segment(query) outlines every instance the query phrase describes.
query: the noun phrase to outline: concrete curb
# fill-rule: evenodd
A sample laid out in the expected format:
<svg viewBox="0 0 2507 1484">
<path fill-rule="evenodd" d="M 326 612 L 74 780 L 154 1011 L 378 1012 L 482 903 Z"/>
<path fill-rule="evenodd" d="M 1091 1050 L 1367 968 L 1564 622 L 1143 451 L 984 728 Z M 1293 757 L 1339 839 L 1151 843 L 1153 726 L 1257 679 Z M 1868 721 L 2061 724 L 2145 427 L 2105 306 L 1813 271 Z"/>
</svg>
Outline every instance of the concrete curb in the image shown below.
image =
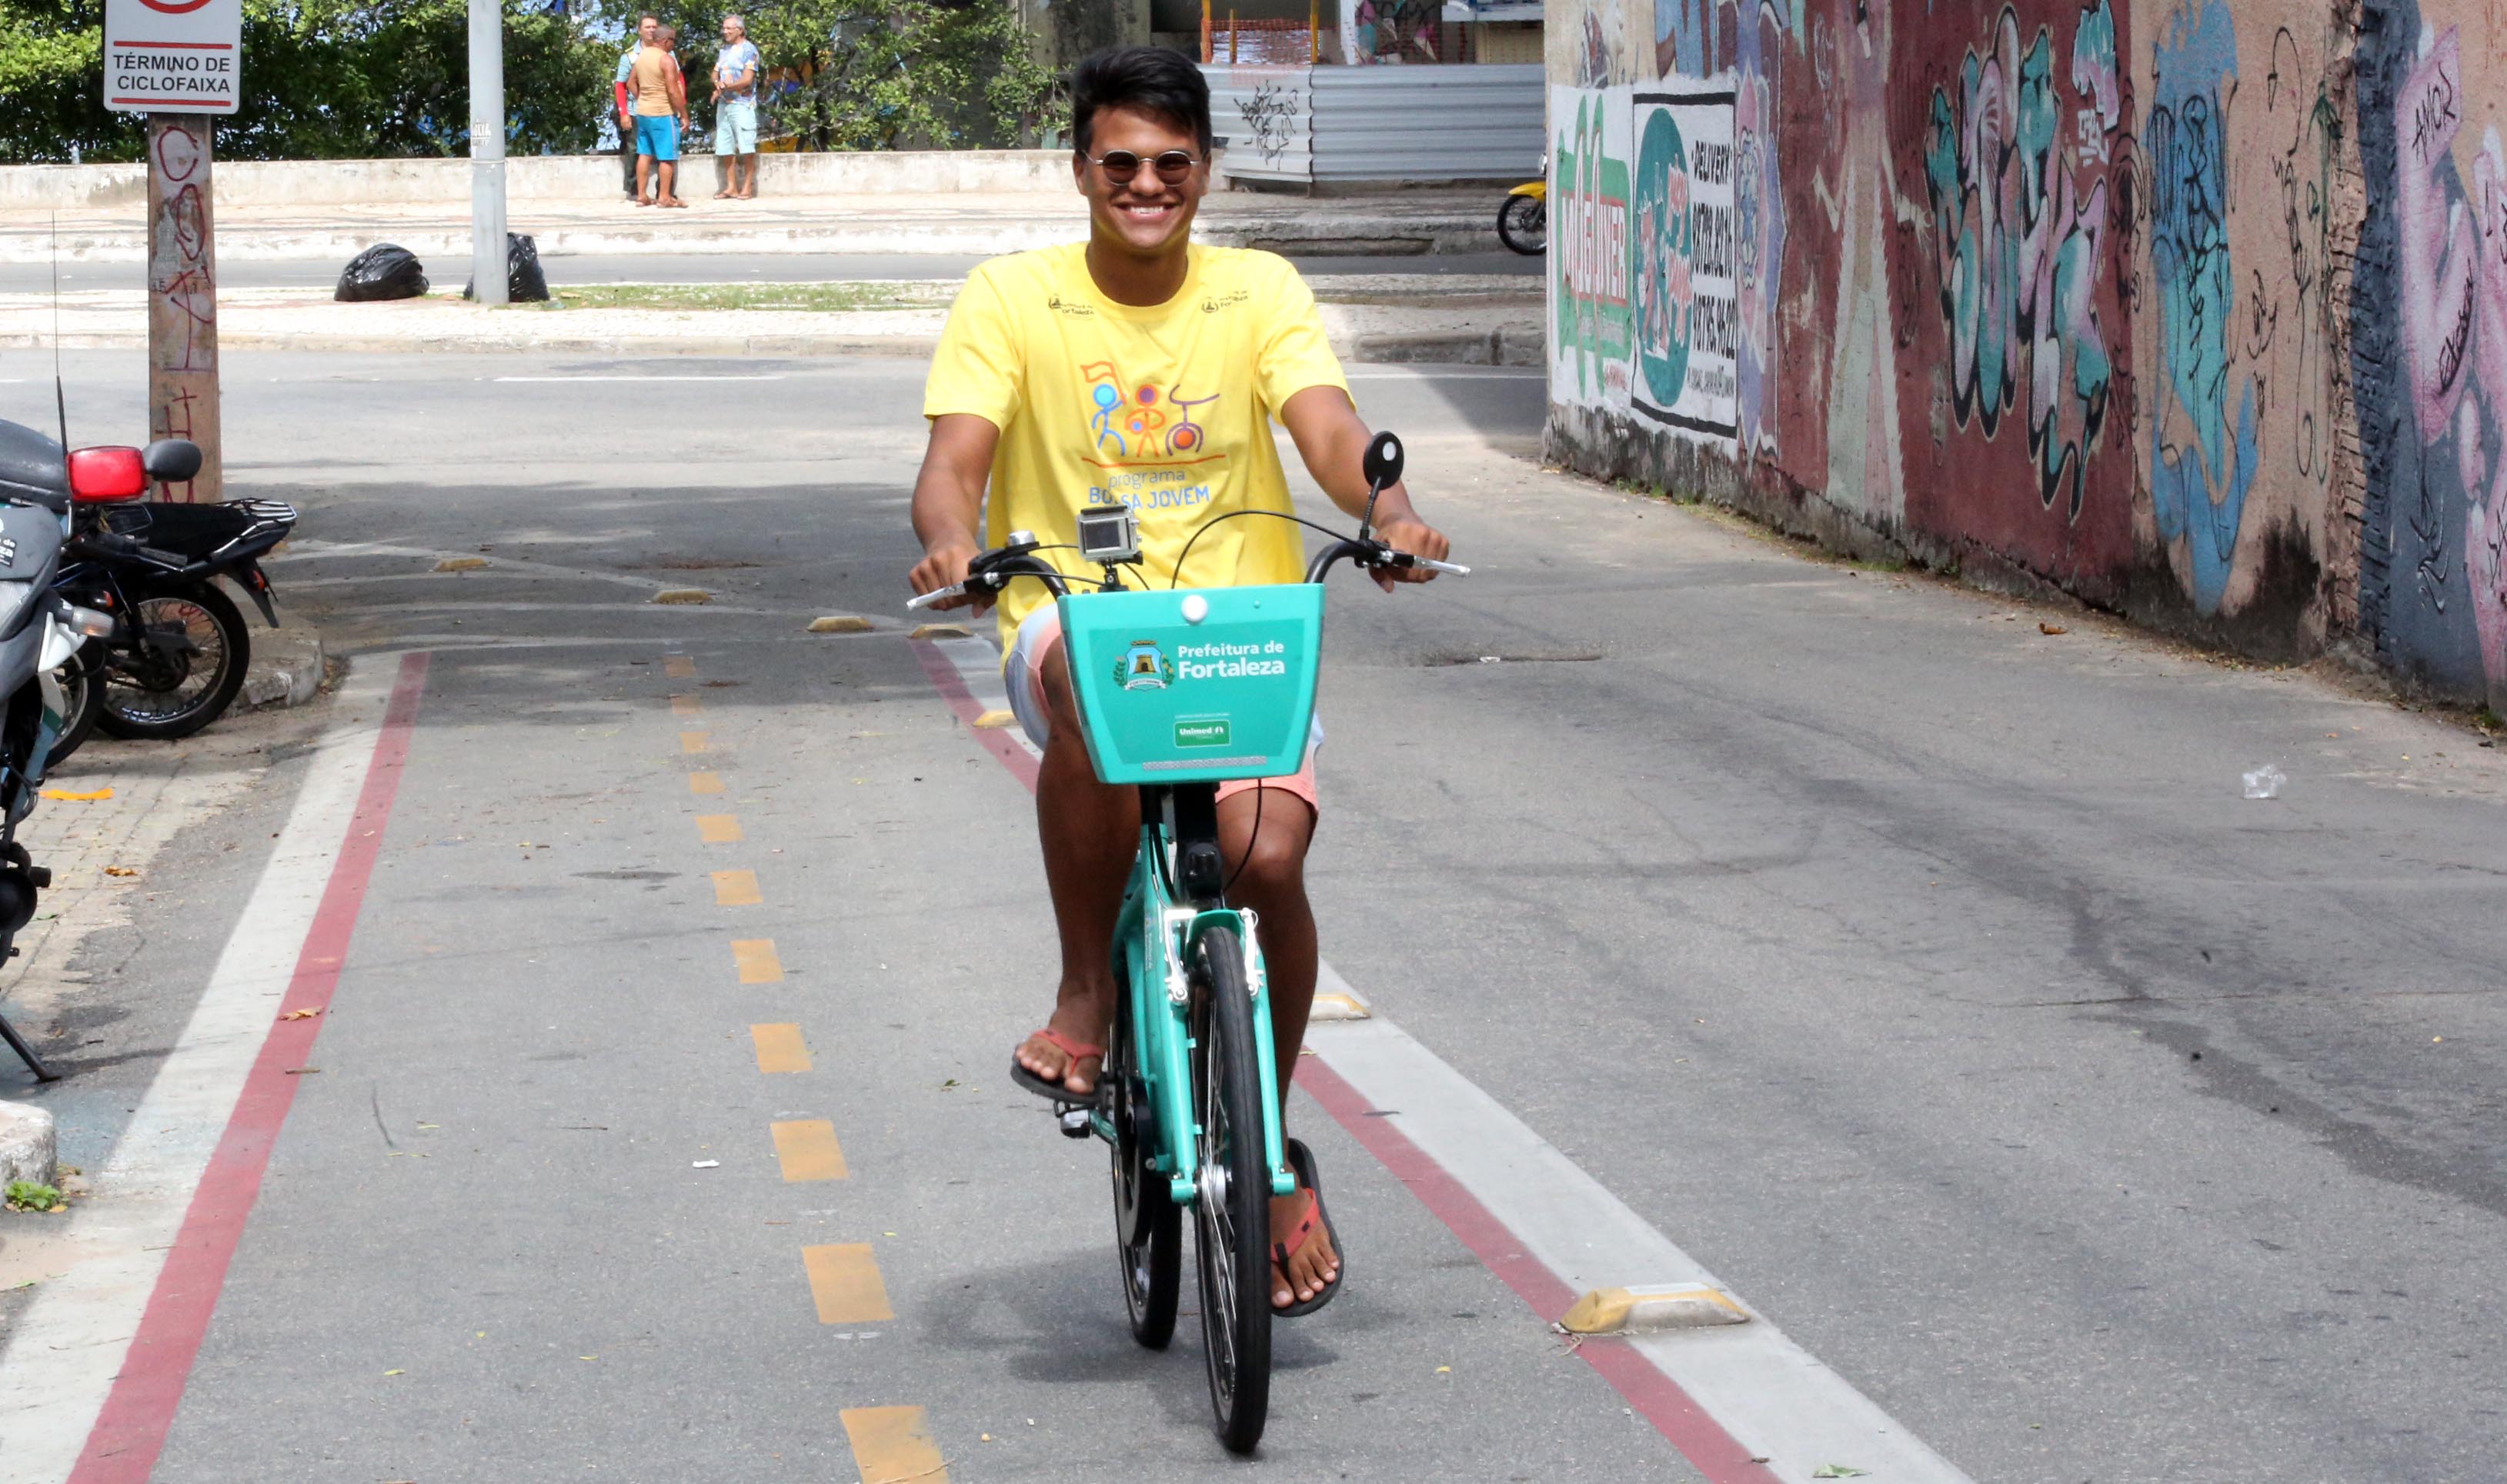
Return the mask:
<svg viewBox="0 0 2507 1484">
<path fill-rule="evenodd" d="M 325 674 L 324 649 L 319 633 L 292 617 L 288 627 L 263 631 L 254 636 L 252 657 L 239 700 L 245 707 L 255 709 L 296 706 L 309 703 L 318 693 Z"/>
<path fill-rule="evenodd" d="M 269 335 L 221 333 L 221 348 L 228 351 L 293 351 L 345 353 L 560 354 L 617 357 L 673 355 L 740 357 L 888 356 L 926 358 L 936 346 L 937 336 L 636 335 L 553 337 L 454 335 L 435 337 L 324 334 Z M 1368 334 L 1334 343 L 1335 351 L 1352 364 L 1428 363 L 1539 367 L 1545 355 L 1539 326 L 1494 329 Z M 67 349 L 143 350 L 145 335 L 66 335 L 60 344 Z M 0 335 L 0 349 L 47 349 L 53 342 L 44 336 Z"/>
<path fill-rule="evenodd" d="M 53 1115 L 42 1107 L 0 1101 L 0 1186 L 18 1179 L 52 1186 L 57 1184 L 56 1139 Z"/>
</svg>

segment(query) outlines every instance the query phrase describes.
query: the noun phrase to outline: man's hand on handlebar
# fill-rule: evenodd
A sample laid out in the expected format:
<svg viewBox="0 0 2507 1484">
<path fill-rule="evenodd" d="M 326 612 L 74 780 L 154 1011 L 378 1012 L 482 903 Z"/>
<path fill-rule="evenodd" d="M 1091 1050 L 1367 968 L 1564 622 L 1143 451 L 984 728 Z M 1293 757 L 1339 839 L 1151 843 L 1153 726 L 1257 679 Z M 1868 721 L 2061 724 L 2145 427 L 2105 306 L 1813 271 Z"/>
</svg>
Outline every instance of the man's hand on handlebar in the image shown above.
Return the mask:
<svg viewBox="0 0 2507 1484">
<path fill-rule="evenodd" d="M 1445 536 L 1413 516 L 1403 515 L 1385 520 L 1376 531 L 1377 537 L 1396 550 L 1441 562 L 1450 553 L 1450 543 Z M 1437 574 L 1435 570 L 1423 566 L 1395 568 L 1376 568 L 1370 573 L 1379 586 L 1389 593 L 1399 583 L 1422 583 L 1432 581 Z"/>
<path fill-rule="evenodd" d="M 962 539 L 948 539 L 929 549 L 909 573 L 909 584 L 918 596 L 965 583 L 971 561 L 981 553 L 974 543 Z M 953 595 L 928 605 L 937 609 L 950 609 L 971 605 L 979 616 L 990 609 L 997 594 L 983 589 Z"/>
</svg>

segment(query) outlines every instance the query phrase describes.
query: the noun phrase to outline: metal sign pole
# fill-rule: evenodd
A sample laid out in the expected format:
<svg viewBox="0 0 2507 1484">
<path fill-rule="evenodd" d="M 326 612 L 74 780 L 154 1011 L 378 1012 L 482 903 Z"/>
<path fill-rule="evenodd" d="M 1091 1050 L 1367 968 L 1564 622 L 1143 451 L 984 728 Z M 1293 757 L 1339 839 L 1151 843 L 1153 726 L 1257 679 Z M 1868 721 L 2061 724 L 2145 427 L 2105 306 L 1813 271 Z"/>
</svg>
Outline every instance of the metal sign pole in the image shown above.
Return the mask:
<svg viewBox="0 0 2507 1484">
<path fill-rule="evenodd" d="M 473 218 L 472 283 L 478 304 L 505 305 L 509 297 L 506 239 L 505 110 L 502 65 L 501 0 L 469 0 L 470 142 L 473 164 Z"/>
<path fill-rule="evenodd" d="M 161 498 L 210 503 L 222 499 L 222 454 L 211 175 L 213 125 L 209 115 L 151 112 L 148 116 L 149 422 L 151 438 L 186 438 L 199 446 L 202 455 L 200 472 L 188 483 L 161 487 Z"/>
</svg>

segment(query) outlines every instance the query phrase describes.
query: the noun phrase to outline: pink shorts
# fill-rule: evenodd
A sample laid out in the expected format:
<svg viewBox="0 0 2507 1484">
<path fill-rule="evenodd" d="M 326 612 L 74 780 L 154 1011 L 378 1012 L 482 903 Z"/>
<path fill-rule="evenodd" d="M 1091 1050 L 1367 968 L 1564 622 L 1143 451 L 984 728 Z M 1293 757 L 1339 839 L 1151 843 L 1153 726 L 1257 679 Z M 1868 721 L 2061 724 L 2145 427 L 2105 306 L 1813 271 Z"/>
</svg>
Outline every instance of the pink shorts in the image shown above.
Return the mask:
<svg viewBox="0 0 2507 1484">
<path fill-rule="evenodd" d="M 1043 670 L 1048 657 L 1063 641 L 1058 607 L 1047 602 L 1031 611 L 1021 623 L 1005 665 L 1005 685 L 1013 712 L 1029 740 L 1039 748 L 1046 746 L 1050 733 L 1050 714 L 1044 698 Z M 1217 785 L 1219 801 L 1257 786 L 1287 791 L 1303 800 L 1319 818 L 1315 773 L 1315 753 L 1324 739 L 1319 718 L 1312 725 L 1301 768 L 1295 775 L 1268 778 L 1229 780 Z"/>
</svg>

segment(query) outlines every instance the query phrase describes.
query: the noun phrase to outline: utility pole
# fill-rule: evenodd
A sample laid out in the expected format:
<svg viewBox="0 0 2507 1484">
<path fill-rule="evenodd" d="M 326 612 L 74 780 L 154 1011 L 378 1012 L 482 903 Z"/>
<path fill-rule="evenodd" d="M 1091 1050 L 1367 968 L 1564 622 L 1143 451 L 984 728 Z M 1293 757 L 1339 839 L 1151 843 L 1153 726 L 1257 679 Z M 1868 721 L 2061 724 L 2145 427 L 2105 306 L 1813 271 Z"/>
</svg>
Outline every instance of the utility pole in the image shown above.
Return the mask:
<svg viewBox="0 0 2507 1484">
<path fill-rule="evenodd" d="M 223 499 L 221 410 L 211 175 L 213 121 L 207 114 L 148 113 L 149 437 L 188 439 L 200 449 L 203 460 L 193 481 L 162 487 L 162 499 L 209 503 Z"/>
<path fill-rule="evenodd" d="M 501 0 L 468 0 L 473 225 L 472 282 L 477 303 L 503 306 L 508 300 L 505 156 L 506 123 L 502 62 Z"/>
</svg>

